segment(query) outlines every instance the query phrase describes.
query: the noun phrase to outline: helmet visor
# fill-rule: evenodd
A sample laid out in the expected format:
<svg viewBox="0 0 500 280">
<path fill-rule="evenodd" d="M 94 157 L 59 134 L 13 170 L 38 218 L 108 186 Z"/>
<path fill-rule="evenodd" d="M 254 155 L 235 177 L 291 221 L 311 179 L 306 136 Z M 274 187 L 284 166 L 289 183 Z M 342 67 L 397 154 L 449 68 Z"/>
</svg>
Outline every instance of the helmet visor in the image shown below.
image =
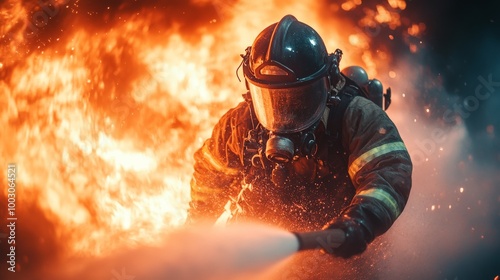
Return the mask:
<svg viewBox="0 0 500 280">
<path fill-rule="evenodd" d="M 327 92 L 328 87 L 327 78 L 325 77 L 313 82 L 298 86 L 293 87 L 271 88 L 260 87 L 254 84 L 250 81 L 248 83 L 254 109 L 259 122 L 268 130 L 279 133 L 292 133 L 305 130 L 319 120 L 326 106 Z"/>
</svg>

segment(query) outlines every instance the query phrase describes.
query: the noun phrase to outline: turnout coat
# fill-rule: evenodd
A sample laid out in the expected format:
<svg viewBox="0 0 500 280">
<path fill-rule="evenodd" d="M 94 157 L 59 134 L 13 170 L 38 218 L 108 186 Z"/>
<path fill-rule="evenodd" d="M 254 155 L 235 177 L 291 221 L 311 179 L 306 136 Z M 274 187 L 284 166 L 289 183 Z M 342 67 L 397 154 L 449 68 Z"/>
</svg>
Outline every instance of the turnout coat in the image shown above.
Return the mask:
<svg viewBox="0 0 500 280">
<path fill-rule="evenodd" d="M 380 235 L 388 229 L 402 212 L 408 199 L 411 187 L 412 164 L 409 155 L 395 125 L 381 108 L 362 96 L 353 96 L 341 114 L 340 131 L 335 135 L 330 132 L 333 118 L 329 115 L 335 111 L 336 107 L 327 107 L 318 127 L 315 132 L 318 151 L 315 156 L 295 158 L 287 167 L 288 175 L 282 184 L 276 185 L 271 181 L 272 165 L 264 156 L 261 160 L 261 164 L 252 164 L 244 143 L 252 127 L 251 107 L 248 102 L 243 102 L 228 111 L 214 127 L 212 135 L 194 155 L 195 163 L 193 176 L 191 182 L 191 199 L 188 220 L 192 222 L 200 221 L 221 222 L 238 220 L 256 221 L 281 227 L 288 230 L 298 231 L 315 230 L 322 228 L 347 209 L 355 207 L 360 209 L 373 220 L 374 231 L 375 235 Z"/>
</svg>

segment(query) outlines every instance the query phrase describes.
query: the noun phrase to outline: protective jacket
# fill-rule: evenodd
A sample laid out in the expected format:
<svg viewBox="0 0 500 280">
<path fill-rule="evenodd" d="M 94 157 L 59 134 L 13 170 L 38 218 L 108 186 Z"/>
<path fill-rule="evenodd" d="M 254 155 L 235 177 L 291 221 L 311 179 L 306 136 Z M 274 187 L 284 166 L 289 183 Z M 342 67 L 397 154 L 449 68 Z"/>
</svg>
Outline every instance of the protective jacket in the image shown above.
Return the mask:
<svg viewBox="0 0 500 280">
<path fill-rule="evenodd" d="M 189 216 L 191 222 L 203 219 L 214 221 L 219 217 L 235 219 L 254 220 L 278 226 L 294 231 L 318 230 L 346 211 L 359 211 L 370 217 L 374 237 L 380 235 L 388 229 L 404 209 L 410 193 L 412 165 L 408 152 L 394 124 L 380 107 L 364 97 L 356 96 L 349 103 L 343 115 L 339 140 L 328 132 L 331 120 L 329 116 L 336 108 L 327 108 L 315 133 L 318 146 L 318 151 L 315 156 L 295 158 L 287 167 L 287 177 L 281 185 L 277 186 L 271 181 L 272 165 L 266 158 L 262 158 L 259 164 L 252 164 L 244 143 L 249 132 L 253 127 L 250 103 L 243 102 L 227 112 L 216 125 L 211 136 L 195 154 L 194 175 L 191 182 L 191 198 Z"/>
</svg>

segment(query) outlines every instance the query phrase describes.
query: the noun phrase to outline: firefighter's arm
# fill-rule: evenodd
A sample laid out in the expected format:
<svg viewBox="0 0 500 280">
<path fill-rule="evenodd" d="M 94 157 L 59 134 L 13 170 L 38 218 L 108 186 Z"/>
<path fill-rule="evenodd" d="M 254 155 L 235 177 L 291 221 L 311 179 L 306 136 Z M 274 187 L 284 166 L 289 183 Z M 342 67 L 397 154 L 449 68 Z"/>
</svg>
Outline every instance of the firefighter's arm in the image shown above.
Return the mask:
<svg viewBox="0 0 500 280">
<path fill-rule="evenodd" d="M 235 196 L 241 181 L 242 167 L 241 158 L 239 154 L 240 144 L 241 140 L 239 140 L 237 122 L 243 118 L 244 111 L 240 106 L 230 110 L 223 116 L 215 126 L 213 130 L 210 138 L 206 140 L 201 148 L 194 153 L 194 173 L 191 180 L 191 198 L 188 216 L 188 223 L 207 222 L 214 222 L 219 215 L 224 211 L 224 206 L 231 196 Z"/>
<path fill-rule="evenodd" d="M 341 215 L 330 223 L 327 227 L 336 228 L 342 228 L 346 233 L 346 241 L 336 252 L 339 256 L 347 257 L 363 252 L 368 244 L 376 237 L 387 231 L 402 212 L 408 199 L 411 187 L 412 163 L 408 152 L 394 124 L 382 109 L 371 102 L 361 97 L 355 97 L 345 112 L 342 134 L 343 147 L 348 147 L 349 158 L 348 163 L 348 169 L 349 175 L 356 189 L 356 193 L 350 205 L 342 211 Z"/>
</svg>

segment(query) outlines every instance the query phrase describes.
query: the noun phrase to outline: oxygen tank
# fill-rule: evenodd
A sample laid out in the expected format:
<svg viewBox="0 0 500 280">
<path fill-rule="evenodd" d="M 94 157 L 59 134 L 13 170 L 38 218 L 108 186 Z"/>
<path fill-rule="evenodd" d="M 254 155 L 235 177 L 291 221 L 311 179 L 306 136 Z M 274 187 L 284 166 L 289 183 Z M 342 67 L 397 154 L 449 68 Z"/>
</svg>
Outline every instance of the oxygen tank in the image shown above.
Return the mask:
<svg viewBox="0 0 500 280">
<path fill-rule="evenodd" d="M 366 86 L 367 91 L 369 95 L 369 99 L 382 108 L 384 108 L 383 103 L 383 86 L 381 82 L 377 79 L 371 79 Z"/>
<path fill-rule="evenodd" d="M 367 98 L 385 110 L 389 107 L 390 103 L 390 88 L 388 88 L 386 94 L 383 93 L 383 86 L 381 82 L 377 79 L 369 79 L 369 78 L 366 72 L 362 67 L 358 66 L 350 66 L 345 68 L 340 72 L 347 77 L 355 82 L 362 90 L 365 94 Z"/>
</svg>

